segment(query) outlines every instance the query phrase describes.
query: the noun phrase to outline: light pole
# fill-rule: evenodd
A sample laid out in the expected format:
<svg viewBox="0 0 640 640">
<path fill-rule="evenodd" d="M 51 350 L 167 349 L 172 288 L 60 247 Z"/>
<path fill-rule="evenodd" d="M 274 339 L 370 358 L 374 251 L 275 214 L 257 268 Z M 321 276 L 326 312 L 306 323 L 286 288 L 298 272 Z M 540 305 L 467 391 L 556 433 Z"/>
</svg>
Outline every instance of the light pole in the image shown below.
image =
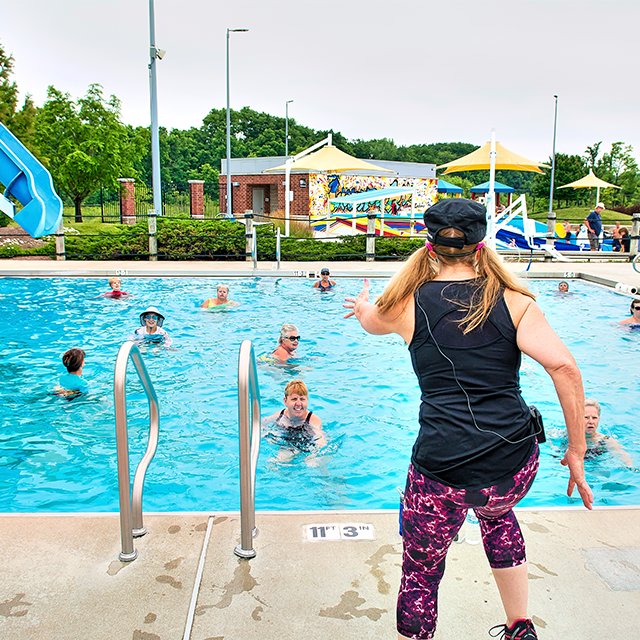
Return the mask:
<svg viewBox="0 0 640 640">
<path fill-rule="evenodd" d="M 555 223 L 556 215 L 553 211 L 554 179 L 555 173 L 555 158 L 556 136 L 557 114 L 558 96 L 554 95 L 555 102 L 554 125 L 553 139 L 552 160 L 552 167 L 550 183 L 549 209 L 548 213 L 546 245 L 553 245 L 555 228 Z"/>
<path fill-rule="evenodd" d="M 227 28 L 226 55 L 226 95 L 227 99 L 226 112 L 226 163 L 227 185 L 226 203 L 227 213 L 227 217 L 233 217 L 231 186 L 231 173 L 230 169 L 231 151 L 230 118 L 230 101 L 229 68 L 229 34 L 232 32 L 247 32 L 249 29 L 231 29 Z"/>
<path fill-rule="evenodd" d="M 285 155 L 288 159 L 288 141 L 289 137 L 288 132 L 288 105 L 293 102 L 293 100 L 289 100 L 285 102 L 286 106 L 286 118 L 285 139 Z"/>
<path fill-rule="evenodd" d="M 158 117 L 157 104 L 157 93 L 156 60 L 163 58 L 166 52 L 156 47 L 155 36 L 154 0 L 149 0 L 150 47 L 150 58 L 149 71 L 150 93 L 151 127 L 152 171 L 153 204 L 156 215 L 162 215 L 161 174 L 160 163 Z"/>
</svg>

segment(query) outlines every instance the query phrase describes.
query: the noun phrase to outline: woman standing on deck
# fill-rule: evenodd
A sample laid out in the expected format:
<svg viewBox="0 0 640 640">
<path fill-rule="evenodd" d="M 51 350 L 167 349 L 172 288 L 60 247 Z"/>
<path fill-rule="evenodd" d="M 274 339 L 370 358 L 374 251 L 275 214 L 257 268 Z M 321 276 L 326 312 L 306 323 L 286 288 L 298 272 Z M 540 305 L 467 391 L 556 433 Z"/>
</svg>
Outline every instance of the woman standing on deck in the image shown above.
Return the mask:
<svg viewBox="0 0 640 640">
<path fill-rule="evenodd" d="M 428 639 L 434 636 L 437 618 L 437 592 L 444 570 L 446 552 L 471 507 L 479 519 L 484 545 L 506 612 L 507 623 L 491 630 L 509 640 L 536 640 L 535 629 L 527 614 L 528 582 L 524 540 L 512 509 L 528 492 L 538 468 L 537 434 L 518 386 L 521 351 L 540 362 L 553 379 L 567 424 L 569 446 L 561 463 L 570 469 L 569 496 L 576 485 L 586 507 L 590 509 L 594 498 L 584 476 L 583 459 L 586 448 L 584 429 L 584 397 L 580 373 L 574 359 L 547 322 L 532 296 L 502 265 L 496 253 L 482 242 L 486 232 L 486 210 L 481 204 L 460 198 L 437 202 L 423 215 L 429 236 L 424 248 L 417 250 L 375 304 L 368 302 L 368 280 L 357 298 L 347 298 L 348 317 L 354 314 L 367 332 L 374 334 L 398 333 L 408 343 L 413 366 L 421 387 L 420 430 L 413 451 L 406 485 L 403 518 L 403 570 L 397 610 L 398 638 Z"/>
</svg>

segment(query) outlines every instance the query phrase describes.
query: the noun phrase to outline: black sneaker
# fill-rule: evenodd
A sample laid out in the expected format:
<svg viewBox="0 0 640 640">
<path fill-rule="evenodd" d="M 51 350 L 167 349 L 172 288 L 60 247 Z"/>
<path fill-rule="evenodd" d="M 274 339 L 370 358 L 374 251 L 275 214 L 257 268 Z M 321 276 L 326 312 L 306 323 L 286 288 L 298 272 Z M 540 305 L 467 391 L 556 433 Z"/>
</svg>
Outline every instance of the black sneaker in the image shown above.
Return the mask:
<svg viewBox="0 0 640 640">
<path fill-rule="evenodd" d="M 494 637 L 499 637 L 499 640 L 537 640 L 538 638 L 533 623 L 529 618 L 525 620 L 519 620 L 510 628 L 505 625 L 498 625 L 493 627 L 489 630 L 489 634 Z"/>
</svg>

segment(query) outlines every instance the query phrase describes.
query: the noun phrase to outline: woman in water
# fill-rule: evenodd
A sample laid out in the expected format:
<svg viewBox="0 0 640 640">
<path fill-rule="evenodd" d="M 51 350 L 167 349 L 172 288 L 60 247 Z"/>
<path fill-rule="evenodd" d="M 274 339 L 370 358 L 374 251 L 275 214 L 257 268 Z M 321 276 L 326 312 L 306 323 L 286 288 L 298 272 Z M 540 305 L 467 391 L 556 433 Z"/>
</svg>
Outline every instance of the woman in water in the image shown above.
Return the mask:
<svg viewBox="0 0 640 640">
<path fill-rule="evenodd" d="M 584 424 L 587 447 L 585 455 L 585 459 L 594 459 L 605 453 L 610 452 L 616 455 L 623 463 L 626 467 L 633 467 L 633 461 L 629 455 L 614 437 L 602 434 L 598 430 L 601 413 L 601 407 L 598 401 L 592 398 L 587 398 L 585 401 L 585 409 Z"/>
<path fill-rule="evenodd" d="M 172 345 L 172 339 L 166 331 L 161 328 L 164 322 L 164 316 L 160 313 L 156 307 L 152 306 L 140 314 L 140 323 L 142 326 L 135 331 L 131 339 L 135 341 L 158 343 L 163 343 L 166 347 Z"/>
<path fill-rule="evenodd" d="M 59 386 L 55 388 L 56 394 L 62 397 L 75 397 L 80 394 L 89 392 L 89 386 L 86 380 L 82 376 L 82 372 L 85 361 L 85 354 L 84 350 L 77 348 L 72 348 L 63 354 L 62 361 L 68 372 L 59 378 Z"/>
<path fill-rule="evenodd" d="M 617 324 L 627 326 L 640 327 L 640 299 L 634 299 L 631 304 L 630 307 L 631 316 L 622 320 Z"/>
<path fill-rule="evenodd" d="M 336 286 L 336 282 L 330 279 L 330 273 L 329 269 L 325 267 L 321 269 L 321 279 L 315 282 L 313 286 L 315 288 L 322 292 L 328 291 Z"/>
<path fill-rule="evenodd" d="M 104 297 L 119 298 L 124 297 L 128 297 L 131 295 L 127 292 L 121 290 L 121 282 L 120 278 L 114 277 L 109 279 L 109 284 L 112 290 L 101 295 Z"/>
<path fill-rule="evenodd" d="M 285 408 L 268 417 L 263 419 L 263 425 L 274 424 L 282 429 L 285 438 L 286 444 L 295 449 L 306 450 L 312 445 L 322 447 L 327 444 L 326 437 L 322 427 L 322 420 L 312 412 L 307 410 L 308 402 L 308 390 L 303 380 L 293 380 L 286 385 L 284 395 L 284 402 Z"/>
<path fill-rule="evenodd" d="M 284 324 L 281 329 L 280 335 L 278 341 L 278 345 L 268 357 L 276 360 L 281 363 L 286 363 L 288 360 L 298 358 L 297 351 L 296 352 L 301 337 L 296 326 L 291 324 Z"/>
<path fill-rule="evenodd" d="M 419 416 L 420 429 L 413 451 L 406 485 L 402 525 L 404 553 L 397 613 L 398 638 L 426 639 L 434 637 L 437 618 L 437 591 L 443 575 L 447 551 L 471 507 L 479 520 L 485 550 L 505 608 L 506 623 L 491 630 L 506 640 L 533 640 L 538 637 L 527 613 L 528 577 L 524 540 L 512 508 L 527 494 L 538 468 L 538 449 L 535 429 L 519 388 L 519 371 L 522 351 L 540 363 L 553 379 L 566 419 L 569 443 L 561 464 L 570 467 L 569 496 L 576 486 L 588 510 L 594 499 L 584 476 L 583 459 L 586 448 L 583 421 L 584 396 L 580 373 L 573 357 L 548 324 L 531 293 L 505 269 L 496 253 L 482 242 L 486 232 L 486 209 L 479 203 L 464 199 L 447 199 L 436 203 L 423 214 L 429 237 L 424 247 L 417 250 L 375 304 L 369 302 L 368 280 L 357 298 L 347 298 L 347 306 L 369 334 L 397 333 L 407 342 L 422 394 Z"/>
</svg>

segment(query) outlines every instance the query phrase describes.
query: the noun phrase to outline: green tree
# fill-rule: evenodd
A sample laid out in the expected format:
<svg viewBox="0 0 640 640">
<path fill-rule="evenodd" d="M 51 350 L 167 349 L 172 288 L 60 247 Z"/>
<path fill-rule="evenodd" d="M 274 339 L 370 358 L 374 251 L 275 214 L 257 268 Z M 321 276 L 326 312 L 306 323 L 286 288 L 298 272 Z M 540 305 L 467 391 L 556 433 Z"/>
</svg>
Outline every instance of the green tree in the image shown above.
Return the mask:
<svg viewBox="0 0 640 640">
<path fill-rule="evenodd" d="M 594 170 L 596 166 L 598 158 L 600 147 L 603 141 L 600 141 L 591 146 L 587 146 L 585 153 L 585 159 L 588 169 Z"/>
<path fill-rule="evenodd" d="M 28 148 L 33 152 L 36 152 L 34 141 L 34 124 L 37 111 L 30 95 L 26 95 L 24 103 L 21 108 L 18 108 L 18 88 L 15 82 L 11 80 L 14 62 L 12 55 L 6 53 L 4 49 L 0 43 L 0 121 Z"/>
<path fill-rule="evenodd" d="M 40 110 L 35 125 L 36 142 L 48 161 L 50 171 L 59 190 L 73 201 L 75 209 L 75 222 L 82 222 L 82 202 L 102 184 L 117 187 L 117 177 L 134 176 L 133 162 L 142 152 L 142 136 L 136 135 L 133 130 L 120 122 L 120 102 L 114 95 L 105 101 L 100 84 L 92 84 L 84 97 L 73 102 L 68 93 L 62 93 L 51 85 L 48 89 L 46 102 Z"/>
<path fill-rule="evenodd" d="M 635 160 L 632 155 L 634 148 L 630 145 L 626 145 L 622 142 L 613 142 L 610 153 L 604 153 L 602 159 L 598 162 L 599 176 L 603 179 L 619 185 L 618 180 L 622 174 L 630 172 L 637 173 L 638 168 Z"/>
<path fill-rule="evenodd" d="M 586 162 L 584 157 L 577 155 L 570 155 L 556 152 L 555 159 L 554 194 L 556 198 L 573 202 L 581 200 L 585 195 L 580 193 L 581 189 L 564 189 L 558 192 L 557 188 L 561 186 L 577 180 L 584 176 L 586 172 Z M 543 175 L 537 174 L 534 192 L 537 197 L 546 198 L 548 203 L 550 189 L 551 171 L 547 169 L 547 173 Z M 545 164 L 552 164 L 551 157 Z"/>
</svg>

